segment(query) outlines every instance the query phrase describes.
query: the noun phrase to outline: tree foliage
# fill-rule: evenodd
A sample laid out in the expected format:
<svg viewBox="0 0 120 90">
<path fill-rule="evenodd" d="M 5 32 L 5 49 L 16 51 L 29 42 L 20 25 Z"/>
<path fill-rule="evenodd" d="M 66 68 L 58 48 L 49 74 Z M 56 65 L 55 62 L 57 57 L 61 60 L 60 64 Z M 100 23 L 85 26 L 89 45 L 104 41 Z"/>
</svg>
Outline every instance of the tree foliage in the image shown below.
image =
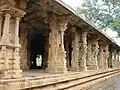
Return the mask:
<svg viewBox="0 0 120 90">
<path fill-rule="evenodd" d="M 94 23 L 94 24 L 99 26 L 103 28 L 110 28 L 118 32 L 118 33 L 120 37 L 120 0 L 84 0 L 83 5 L 82 3 L 82 7 L 78 7 L 77 10 L 81 15 L 82 12 L 85 16 L 87 18 Z"/>
</svg>

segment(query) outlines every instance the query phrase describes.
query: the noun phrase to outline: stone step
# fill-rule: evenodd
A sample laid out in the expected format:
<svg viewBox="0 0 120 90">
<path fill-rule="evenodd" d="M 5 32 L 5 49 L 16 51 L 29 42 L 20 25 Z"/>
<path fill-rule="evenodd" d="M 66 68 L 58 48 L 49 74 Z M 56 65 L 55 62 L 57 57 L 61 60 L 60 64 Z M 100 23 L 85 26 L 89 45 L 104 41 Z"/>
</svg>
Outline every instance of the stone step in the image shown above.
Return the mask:
<svg viewBox="0 0 120 90">
<path fill-rule="evenodd" d="M 18 79 L 1 80 L 0 81 L 0 88 L 6 88 L 6 90 L 9 86 L 9 90 L 14 90 L 15 87 L 16 89 L 17 90 L 19 89 L 22 90 L 28 89 L 33 90 L 38 90 L 36 89 L 41 90 L 76 90 L 74 89 L 70 89 L 72 88 L 79 87 L 79 88 L 81 87 L 86 88 L 83 85 L 89 86 L 89 85 L 89 84 L 85 84 L 87 83 L 91 83 L 92 86 L 92 83 L 91 82 L 97 81 L 101 80 L 100 81 L 103 79 L 101 78 L 106 78 L 110 76 L 115 76 L 113 75 L 119 74 L 119 69 L 110 69 L 108 70 L 99 70 L 97 71 L 93 70 L 95 71 L 79 72 L 73 72 L 66 74 L 58 74 L 42 76 L 32 77 L 26 77 Z M 104 81 L 106 79 L 103 80 Z"/>
</svg>

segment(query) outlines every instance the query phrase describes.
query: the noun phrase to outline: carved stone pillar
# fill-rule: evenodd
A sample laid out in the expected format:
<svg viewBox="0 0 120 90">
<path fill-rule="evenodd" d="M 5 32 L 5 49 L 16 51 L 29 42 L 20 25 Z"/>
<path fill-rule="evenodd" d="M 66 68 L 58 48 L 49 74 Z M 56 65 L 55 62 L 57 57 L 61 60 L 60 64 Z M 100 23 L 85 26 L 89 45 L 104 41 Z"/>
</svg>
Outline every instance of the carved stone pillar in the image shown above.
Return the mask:
<svg viewBox="0 0 120 90">
<path fill-rule="evenodd" d="M 92 59 L 92 52 L 91 54 L 92 50 L 91 48 L 92 44 L 91 46 L 91 40 L 88 39 L 88 43 L 87 54 L 87 68 L 89 71 L 91 67 L 89 67 L 93 65 L 91 65 Z"/>
<path fill-rule="evenodd" d="M 10 68 L 10 64 L 9 57 L 11 57 L 11 53 L 10 55 L 11 52 L 9 52 L 12 46 L 13 46 L 10 42 L 9 37 L 9 33 L 10 19 L 11 15 L 9 13 L 5 13 L 4 17 L 5 17 L 4 21 L 3 30 L 3 34 L 0 42 L 0 46 L 1 48 L 0 52 L 1 56 L 0 54 L 0 59 L 2 66 L 1 64 L 2 68 L 1 66 L 1 72 L 0 70 L 1 76 L 0 74 L 1 78 L 10 78 L 10 74 L 9 76 L 10 72 L 9 71 L 11 67 Z"/>
<path fill-rule="evenodd" d="M 120 50 L 118 53 L 118 68 L 120 68 Z"/>
<path fill-rule="evenodd" d="M 17 47 L 21 47 L 19 43 L 19 24 L 20 18 L 21 17 L 17 16 L 15 18 L 15 30 L 14 34 L 15 32 L 14 37 L 14 45 Z"/>
<path fill-rule="evenodd" d="M 100 48 L 98 56 L 98 59 L 99 69 L 107 69 L 108 68 L 108 64 L 109 52 L 108 50 L 109 46 L 108 44 L 101 44 L 100 42 Z"/>
<path fill-rule="evenodd" d="M 65 73 L 67 72 L 66 59 L 66 53 L 64 47 L 64 32 L 67 28 L 66 29 L 67 25 L 67 21 L 62 19 L 63 20 L 59 20 L 55 18 L 52 18 L 50 25 L 51 27 L 51 31 L 49 35 L 49 50 L 48 54 L 49 52 L 48 59 L 48 69 L 47 67 L 48 72 L 55 73 Z"/>
<path fill-rule="evenodd" d="M 118 63 L 120 63 L 120 50 L 118 53 Z M 120 65 L 117 66 L 120 67 Z"/>
<path fill-rule="evenodd" d="M 117 67 L 117 50 L 115 50 L 114 57 L 114 65 L 116 69 Z"/>
<path fill-rule="evenodd" d="M 3 21 L 3 17 L 1 12 L 0 17 L 0 39 L 1 41 L 2 29 L 3 25 L 2 27 Z"/>
<path fill-rule="evenodd" d="M 112 53 L 113 49 L 110 45 L 109 47 L 109 55 L 108 64 L 108 68 L 112 68 L 113 67 L 112 60 Z"/>
<path fill-rule="evenodd" d="M 13 78 L 17 78 L 22 77 L 22 70 L 20 68 L 20 57 L 19 53 L 21 45 L 19 43 L 19 25 L 20 17 L 19 16 L 15 16 L 15 24 L 14 35 L 13 39 L 14 37 L 14 44 L 13 49 L 14 47 L 13 52 L 13 71 L 14 75 L 13 73 Z"/>
<path fill-rule="evenodd" d="M 115 68 L 117 68 L 117 51 L 116 49 L 115 58 Z"/>
<path fill-rule="evenodd" d="M 115 56 L 116 56 L 114 62 L 115 60 L 115 68 L 119 68 L 119 51 L 116 51 Z"/>
<path fill-rule="evenodd" d="M 1 65 L 0 70 L 0 74 L 1 78 L 18 78 L 22 77 L 22 70 L 20 70 L 20 65 L 19 60 L 20 58 L 19 53 L 19 49 L 20 47 L 18 34 L 19 32 L 19 18 L 15 16 L 17 15 L 15 14 L 22 16 L 24 16 L 25 12 L 21 10 L 14 8 L 8 7 L 6 7 L 4 8 L 2 14 L 3 12 L 4 17 L 2 16 L 4 19 L 5 17 L 4 21 L 4 25 L 2 26 L 2 23 L 1 26 L 2 28 L 3 27 L 1 30 L 3 34 L 2 35 L 0 43 L 0 48 L 1 46 L 0 53 L 0 61 L 1 62 L 0 65 L 1 63 L 0 67 Z"/>
<path fill-rule="evenodd" d="M 66 53 L 64 46 L 64 32 L 66 31 L 68 22 L 66 19 L 62 19 L 58 21 L 58 25 L 60 33 L 60 35 L 61 41 L 60 39 L 61 43 L 59 45 L 59 52 L 60 58 L 59 56 L 60 61 L 59 59 L 60 62 L 60 66 L 61 64 L 60 69 L 61 67 L 60 71 L 63 73 L 66 73 L 67 71 L 67 66 Z"/>
<path fill-rule="evenodd" d="M 79 49 L 80 49 L 79 55 L 80 53 L 79 57 L 79 61 L 78 62 L 80 70 L 81 71 L 87 71 L 87 61 L 86 63 L 87 57 L 87 32 L 82 32 L 80 40 L 81 40 Z"/>
<path fill-rule="evenodd" d="M 79 61 L 79 52 L 80 54 L 79 50 L 80 44 L 79 46 L 80 38 L 80 31 L 79 33 L 76 29 L 76 27 L 72 27 L 72 31 L 71 29 L 72 33 L 72 37 L 73 35 L 72 40 L 72 48 L 73 46 L 72 54 L 71 67 L 72 70 L 75 71 L 79 71 L 80 67 L 79 66 L 78 59 Z"/>
<path fill-rule="evenodd" d="M 98 65 L 99 69 L 102 69 L 104 64 L 103 61 L 104 63 L 103 59 L 104 61 L 103 56 L 103 49 L 101 44 L 99 44 L 99 48 L 98 59 Z"/>
<path fill-rule="evenodd" d="M 113 50 L 112 53 L 112 65 L 114 69 L 115 67 L 115 56 L 116 50 Z"/>
<path fill-rule="evenodd" d="M 108 48 L 109 50 L 109 45 L 105 45 L 104 52 L 104 58 L 105 64 L 104 62 L 105 66 L 106 70 L 108 67 L 108 60 L 109 56 L 109 52 Z"/>
<path fill-rule="evenodd" d="M 8 13 L 6 13 L 5 16 L 4 24 L 3 29 L 3 33 L 0 43 L 0 45 L 4 45 L 7 46 L 5 45 L 14 46 L 10 43 L 9 36 L 9 31 L 10 23 L 10 19 L 11 15 Z"/>
<path fill-rule="evenodd" d="M 97 39 L 93 38 L 88 41 L 89 42 L 88 45 L 88 53 L 87 58 L 88 56 L 88 61 L 87 66 L 89 70 L 97 70 L 98 68 L 98 57 L 99 47 Z"/>
<path fill-rule="evenodd" d="M 67 64 L 68 71 L 71 70 L 71 59 L 72 45 L 72 38 L 71 31 L 70 30 L 72 29 L 68 29 L 65 33 L 65 35 L 64 39 L 65 39 L 64 43 L 66 52 L 66 56 Z"/>
</svg>

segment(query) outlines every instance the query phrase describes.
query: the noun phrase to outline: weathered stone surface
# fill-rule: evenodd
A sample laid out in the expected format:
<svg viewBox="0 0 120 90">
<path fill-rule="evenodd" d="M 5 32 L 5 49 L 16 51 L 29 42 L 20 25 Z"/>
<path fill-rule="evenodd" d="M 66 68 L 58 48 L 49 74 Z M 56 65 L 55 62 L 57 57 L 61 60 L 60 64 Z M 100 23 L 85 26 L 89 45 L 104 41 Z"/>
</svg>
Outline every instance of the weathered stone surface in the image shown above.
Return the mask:
<svg viewBox="0 0 120 90">
<path fill-rule="evenodd" d="M 72 30 L 72 35 L 73 33 L 72 37 L 73 35 L 72 40 L 72 46 L 73 48 L 72 53 L 72 57 L 71 55 L 72 59 L 71 64 L 71 69 L 74 71 L 80 71 L 80 69 L 79 62 L 80 64 L 79 57 L 79 51 L 80 43 L 79 45 L 80 39 L 80 34 L 81 36 L 80 31 L 79 33 L 76 27 L 73 27 Z"/>
<path fill-rule="evenodd" d="M 120 68 L 119 47 L 108 37 L 103 33 L 92 26 L 91 27 L 87 21 L 80 18 L 75 13 L 72 9 L 67 6 L 64 7 L 62 3 L 58 3 L 52 0 L 28 0 L 28 4 L 26 9 L 27 13 L 24 19 L 22 19 L 21 24 L 24 24 L 24 27 L 19 25 L 20 20 L 26 13 L 22 10 L 26 8 L 27 0 L 1 0 L 0 3 L 0 89 L 5 90 L 29 89 L 34 90 L 59 90 L 57 89 L 66 90 L 78 90 L 78 88 L 82 90 L 97 90 L 101 89 L 100 86 L 105 85 L 113 80 L 116 80 L 116 78 L 119 74 L 119 69 L 114 68 Z M 48 31 L 46 38 L 47 42 L 45 49 L 46 51 L 44 57 L 46 61 L 43 63 L 44 69 L 49 72 L 48 76 L 30 77 L 22 77 L 22 70 L 28 70 L 30 67 L 30 56 L 29 58 L 30 53 L 28 49 L 30 45 L 28 36 L 31 30 L 40 30 L 40 34 L 46 34 L 46 31 Z M 112 60 L 111 62 L 113 70 L 108 68 L 108 62 L 110 45 L 113 47 L 110 53 L 112 54 Z M 71 26 L 72 29 L 66 33 L 70 33 L 67 38 L 68 41 L 66 41 L 64 37 L 65 31 L 69 29 Z M 71 56 L 70 58 L 68 54 L 70 53 L 68 49 L 71 49 Z M 69 47 L 68 43 L 71 43 L 71 46 Z M 92 35 L 98 36 L 93 38 Z M 68 70 L 72 70 L 71 74 Z M 72 72 L 76 70 L 78 72 Z M 55 74 L 50 75 L 52 73 L 56 73 Z M 72 61 L 68 60 L 71 58 Z M 68 39 L 73 39 L 69 41 Z M 20 29 L 19 31 L 19 27 L 21 27 Z"/>
<path fill-rule="evenodd" d="M 26 89 L 30 89 L 34 90 L 38 89 L 43 90 L 55 90 L 53 89 L 57 90 L 61 89 L 70 90 L 78 90 L 78 88 L 84 90 L 88 89 L 89 90 L 95 90 L 92 88 L 96 88 L 96 90 L 98 90 L 101 86 L 102 84 L 104 88 L 104 86 L 114 82 L 115 80 L 116 82 L 116 80 L 119 75 L 119 69 L 111 69 L 107 70 L 103 70 L 93 71 L 81 72 L 77 72 L 65 74 L 57 74 L 47 75 L 35 77 L 29 77 L 18 79 L 2 80 L 0 80 L 0 87 L 5 89 L 2 90 L 6 90 L 10 89 L 8 90 Z"/>
<path fill-rule="evenodd" d="M 1 70 L 1 75 L 0 73 L 1 78 L 18 78 L 22 77 L 22 70 L 20 70 L 20 63 L 19 59 L 20 61 L 19 50 L 20 46 L 19 41 L 19 35 L 18 37 L 19 31 L 19 21 L 21 17 L 25 14 L 25 12 L 16 8 L 12 7 L 13 6 L 15 5 L 11 5 L 11 2 L 8 2 L 4 0 L 2 0 L 6 2 L 2 2 L 6 5 L 2 7 L 1 9 L 0 7 L 1 15 L 1 23 L 2 23 L 4 24 L 1 24 L 0 29 L 1 27 L 1 33 L 0 31 L 1 35 L 0 46 L 1 47 L 0 54 L 2 55 L 0 59 L 1 63 L 2 61 Z M 2 3 L 1 0 L 0 3 Z M 13 2 L 14 4 L 14 1 Z M 10 5 L 12 6 L 9 6 Z M 5 19 L 2 19 L 3 18 Z"/>
<path fill-rule="evenodd" d="M 88 46 L 87 59 L 87 66 L 88 70 L 97 70 L 99 68 L 98 63 L 98 57 L 99 47 L 97 38 L 95 37 L 96 38 L 92 38 L 89 40 L 88 38 Z"/>
<path fill-rule="evenodd" d="M 27 63 L 29 63 L 28 60 L 29 57 L 28 56 L 27 50 L 29 46 L 28 44 L 27 46 L 28 42 L 28 37 L 27 39 L 28 35 L 28 31 L 27 28 L 22 28 L 21 26 L 20 31 L 21 29 L 20 34 L 20 43 L 21 47 L 20 52 L 20 58 L 21 56 L 20 61 L 20 66 L 22 70 L 28 70 L 29 65 L 28 67 L 29 64 Z"/>
<path fill-rule="evenodd" d="M 48 68 L 47 68 L 49 72 L 54 73 L 66 73 L 67 71 L 67 65 L 66 65 L 67 63 L 65 57 L 66 59 L 66 53 L 64 47 L 64 37 L 63 39 L 64 31 L 65 31 L 67 26 L 67 22 L 58 21 L 58 20 L 54 18 L 51 22 L 51 31 L 49 37 L 49 46 L 50 44 L 49 48 L 48 63 Z"/>
</svg>

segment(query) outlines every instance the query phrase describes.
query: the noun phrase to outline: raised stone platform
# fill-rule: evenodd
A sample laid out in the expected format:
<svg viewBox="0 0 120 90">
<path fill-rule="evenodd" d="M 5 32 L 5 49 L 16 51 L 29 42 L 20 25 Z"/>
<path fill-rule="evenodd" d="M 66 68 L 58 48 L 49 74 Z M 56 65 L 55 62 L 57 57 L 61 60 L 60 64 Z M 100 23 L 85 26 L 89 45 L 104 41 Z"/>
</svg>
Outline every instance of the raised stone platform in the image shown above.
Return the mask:
<svg viewBox="0 0 120 90">
<path fill-rule="evenodd" d="M 113 81 L 117 81 L 116 80 L 120 74 L 120 70 L 118 69 L 110 69 L 106 70 L 91 71 L 81 72 L 70 72 L 66 74 L 53 74 L 43 73 L 39 75 L 41 76 L 37 75 L 39 74 L 38 70 L 34 71 L 29 71 L 24 73 L 24 77 L 19 79 L 0 80 L 0 90 L 79 90 L 100 90 L 97 88 L 105 87 L 105 85 L 106 85 L 113 82 Z M 29 75 L 28 77 L 25 76 Z M 29 76 L 30 75 L 32 75 L 33 76 Z M 38 73 L 35 73 L 36 72 Z"/>
</svg>

